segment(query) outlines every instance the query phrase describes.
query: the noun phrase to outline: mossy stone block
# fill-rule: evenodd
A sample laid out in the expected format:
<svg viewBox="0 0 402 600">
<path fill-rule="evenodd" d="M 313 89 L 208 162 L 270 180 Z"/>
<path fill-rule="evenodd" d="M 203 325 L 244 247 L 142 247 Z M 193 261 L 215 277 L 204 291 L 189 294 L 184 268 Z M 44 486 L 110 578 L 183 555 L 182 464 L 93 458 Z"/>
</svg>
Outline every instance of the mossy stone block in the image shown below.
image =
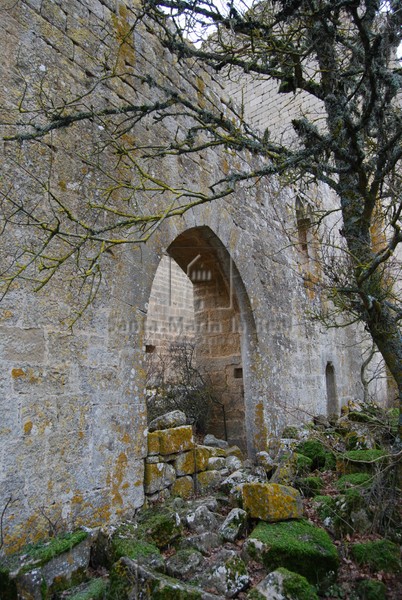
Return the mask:
<svg viewBox="0 0 402 600">
<path fill-rule="evenodd" d="M 25 598 L 33 598 L 40 597 L 46 600 L 52 597 L 54 593 L 64 590 L 83 581 L 86 570 L 89 564 L 91 547 L 95 533 L 80 530 L 75 532 L 63 534 L 48 541 L 43 541 L 33 545 L 27 546 L 18 554 L 7 557 L 0 569 L 0 596 L 2 600 L 14 600 L 18 597 Z"/>
<path fill-rule="evenodd" d="M 105 596 L 107 590 L 108 584 L 107 580 L 102 578 L 95 578 L 86 584 L 79 586 L 79 589 L 74 593 L 68 596 L 68 600 L 103 600 Z"/>
<path fill-rule="evenodd" d="M 157 546 L 146 541 L 139 539 L 136 537 L 120 537 L 120 535 L 115 535 L 112 539 L 111 548 L 112 550 L 113 562 L 125 556 L 129 558 L 137 560 L 140 559 L 149 559 L 154 556 L 161 556 Z"/>
<path fill-rule="evenodd" d="M 291 519 L 297 519 L 302 517 L 303 511 L 302 501 L 300 493 L 295 489 L 291 487 L 273 483 L 245 483 L 242 488 L 243 507 L 252 518 L 257 518 L 266 521 L 273 522 Z"/>
<path fill-rule="evenodd" d="M 253 558 L 263 563 L 270 571 L 282 567 L 303 575 L 311 584 L 323 583 L 333 578 L 338 568 L 338 557 L 337 550 L 326 531 L 304 520 L 298 520 L 272 524 L 260 522 L 251 534 L 247 542 L 247 552 Z"/>
<path fill-rule="evenodd" d="M 398 545 L 386 539 L 380 539 L 382 540 L 371 541 L 355 544 L 351 548 L 351 555 L 358 564 L 367 566 L 374 572 L 382 571 L 389 572 L 400 572 L 402 569 L 402 565 L 400 557 L 400 549 Z"/>
<path fill-rule="evenodd" d="M 172 496 L 179 497 L 184 499 L 188 499 L 193 496 L 194 492 L 194 482 L 192 476 L 184 476 L 176 479 L 171 488 Z"/>
<path fill-rule="evenodd" d="M 252 598 L 257 600 L 266 598 L 288 600 L 319 600 L 314 587 L 301 575 L 284 568 L 280 568 L 267 575 L 263 580 L 259 582 L 255 589 L 254 595 L 249 594 L 246 598 Z"/>
<path fill-rule="evenodd" d="M 194 448 L 193 433 L 191 426 L 182 426 L 179 427 L 158 431 L 159 435 L 159 453 L 163 456 L 186 451 Z"/>
<path fill-rule="evenodd" d="M 147 511 L 139 517 L 139 526 L 137 535 L 137 539 L 143 539 L 155 545 L 161 549 L 167 546 L 179 537 L 182 532 L 182 527 L 180 519 L 176 513 L 171 511 L 157 512 Z"/>
<path fill-rule="evenodd" d="M 369 449 L 367 450 L 351 450 L 345 453 L 337 460 L 336 467 L 337 471 L 343 474 L 347 474 L 363 472 L 372 472 L 383 465 L 385 460 L 385 453 L 383 450 L 375 449 Z"/>
<path fill-rule="evenodd" d="M 340 492 L 344 492 L 348 489 L 355 488 L 365 488 L 369 487 L 373 480 L 372 476 L 368 473 L 361 472 L 359 473 L 355 473 L 342 476 L 339 478 L 335 485 Z"/>
<path fill-rule="evenodd" d="M 329 469 L 335 467 L 335 461 L 333 453 L 326 449 L 326 448 L 320 440 L 316 439 L 310 439 L 300 443 L 297 447 L 297 452 L 304 455 L 308 457 L 312 460 L 312 470 L 325 468 Z"/>
</svg>

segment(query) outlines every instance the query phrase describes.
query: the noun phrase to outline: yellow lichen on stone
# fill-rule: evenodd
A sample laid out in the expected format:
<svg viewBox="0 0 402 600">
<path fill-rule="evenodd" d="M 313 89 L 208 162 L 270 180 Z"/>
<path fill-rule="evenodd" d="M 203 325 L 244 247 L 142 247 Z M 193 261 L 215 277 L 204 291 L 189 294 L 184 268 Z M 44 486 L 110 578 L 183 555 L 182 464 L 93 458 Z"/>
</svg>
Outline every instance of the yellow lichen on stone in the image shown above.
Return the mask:
<svg viewBox="0 0 402 600">
<path fill-rule="evenodd" d="M 177 479 L 173 484 L 171 488 L 171 492 L 173 496 L 178 496 L 182 498 L 187 499 L 193 495 L 194 491 L 194 484 L 193 479 L 189 476 L 185 476 Z"/>
<path fill-rule="evenodd" d="M 24 434 L 29 435 L 31 433 L 33 426 L 33 425 L 32 421 L 27 421 L 24 425 Z"/>
<path fill-rule="evenodd" d="M 238 446 L 230 446 L 226 451 L 226 456 L 234 456 L 240 459 L 240 460 L 244 460 L 244 458 L 243 454 L 241 450 Z"/>
<path fill-rule="evenodd" d="M 242 489 L 243 507 L 248 513 L 251 518 L 257 518 L 266 521 L 272 522 L 296 518 L 301 518 L 303 513 L 301 496 L 297 490 L 291 487 L 273 483 L 245 483 Z"/>
<path fill-rule="evenodd" d="M 148 455 L 155 455 L 159 454 L 159 431 L 154 431 L 156 432 L 148 433 Z"/>
<path fill-rule="evenodd" d="M 174 467 L 178 476 L 190 475 L 196 472 L 204 471 L 207 469 L 208 461 L 210 454 L 207 448 L 197 446 L 192 450 L 179 454 L 174 463 Z"/>
<path fill-rule="evenodd" d="M 115 465 L 115 470 L 114 475 L 112 481 L 112 504 L 117 505 L 115 504 L 123 505 L 123 500 L 120 491 L 124 476 L 128 465 L 128 461 L 127 457 L 125 453 L 120 453 Z"/>
<path fill-rule="evenodd" d="M 26 375 L 25 371 L 21 368 L 13 368 L 11 372 L 12 377 L 15 379 L 21 377 L 25 377 Z"/>
<path fill-rule="evenodd" d="M 215 447 L 208 447 L 209 455 L 211 457 L 221 457 L 225 458 L 226 456 L 226 451 L 223 449 Z"/>
<path fill-rule="evenodd" d="M 179 427 L 158 431 L 159 435 L 159 445 L 160 443 L 159 453 L 164 456 L 167 455 L 186 451 L 192 449 L 194 446 L 192 426 L 182 426 Z"/>
<path fill-rule="evenodd" d="M 164 463 L 145 463 L 144 484 L 146 494 L 152 494 L 168 487 L 172 485 L 176 479 L 175 471 L 171 465 Z"/>
</svg>

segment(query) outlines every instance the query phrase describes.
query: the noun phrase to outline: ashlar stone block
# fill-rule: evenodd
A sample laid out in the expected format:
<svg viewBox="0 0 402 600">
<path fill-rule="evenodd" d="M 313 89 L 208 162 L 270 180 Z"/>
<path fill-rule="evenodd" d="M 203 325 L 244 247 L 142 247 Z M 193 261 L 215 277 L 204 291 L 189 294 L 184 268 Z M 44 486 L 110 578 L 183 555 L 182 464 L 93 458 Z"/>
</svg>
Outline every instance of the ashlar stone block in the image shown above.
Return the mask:
<svg viewBox="0 0 402 600">
<path fill-rule="evenodd" d="M 192 450 L 179 454 L 174 462 L 174 466 L 176 471 L 177 476 L 191 475 L 196 472 L 206 471 L 208 465 L 209 453 L 206 448 L 197 447 Z"/>
<path fill-rule="evenodd" d="M 164 456 L 175 453 L 183 452 L 194 448 L 193 434 L 191 426 L 182 426 L 174 428 L 159 431 L 159 453 Z"/>
<path fill-rule="evenodd" d="M 170 465 L 166 463 L 145 464 L 144 485 L 146 494 L 153 494 L 170 486 L 174 483 L 176 476 L 174 468 Z"/>
</svg>

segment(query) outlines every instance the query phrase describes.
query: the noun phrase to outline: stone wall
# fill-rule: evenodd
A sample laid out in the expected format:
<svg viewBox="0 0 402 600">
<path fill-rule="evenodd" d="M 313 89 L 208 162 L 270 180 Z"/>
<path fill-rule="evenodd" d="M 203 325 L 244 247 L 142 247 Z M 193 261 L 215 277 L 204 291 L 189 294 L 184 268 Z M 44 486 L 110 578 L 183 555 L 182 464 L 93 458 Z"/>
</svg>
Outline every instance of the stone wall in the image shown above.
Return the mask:
<svg viewBox="0 0 402 600">
<path fill-rule="evenodd" d="M 144 397 L 144 327 L 153 281 L 162 256 L 169 252 L 185 272 L 194 257 L 180 245 L 192 233 L 206 249 L 206 257 L 215 276 L 207 282 L 209 306 L 199 304 L 199 312 L 205 311 L 218 327 L 202 336 L 205 361 L 213 369 L 218 356 L 225 357 L 216 377 L 231 377 L 239 390 L 222 397 L 234 425 L 241 423 L 241 437 L 250 455 L 265 448 L 267 439 L 280 431 L 284 423 L 327 411 L 326 368 L 331 362 L 335 375 L 338 406 L 362 394 L 359 378 L 361 351 L 353 328 L 325 331 L 306 316 L 320 300 L 300 277 L 304 262 L 283 229 L 284 221 L 296 232 L 295 193 L 281 188 L 275 178 L 239 188 L 234 195 L 212 205 L 194 207 L 182 217 L 165 221 L 145 246 L 129 244 L 103 256 L 99 293 L 71 330 L 82 293 L 79 274 L 67 266 L 39 291 L 23 280 L 12 284 L 0 308 L 0 436 L 0 512 L 7 505 L 3 520 L 4 545 L 8 552 L 47 533 L 50 523 L 59 528 L 98 525 L 131 515 L 143 502 L 146 415 Z M 188 94 L 203 106 L 218 106 L 225 89 L 208 73 L 182 67 L 142 31 L 129 32 L 135 17 L 131 3 L 108 0 L 20 0 L 1 10 L 0 123 L 7 124 L 17 112 L 22 96 L 31 107 L 81 94 L 85 105 L 87 94 L 95 107 L 118 106 L 121 102 L 146 101 L 151 91 L 146 85 L 133 84 L 130 73 L 149 73 Z M 40 143 L 2 144 L 1 190 L 47 209 L 53 196 L 69 200 L 70 205 L 83 212 L 89 199 L 95 202 L 100 189 L 108 183 L 105 173 L 115 158 L 107 147 L 96 166 L 89 160 L 95 147 L 105 144 L 105 132 L 99 123 L 89 121 L 55 132 Z M 205 190 L 232 168 L 240 169 L 254 160 L 248 155 L 208 149 L 198 155 L 163 158 L 153 166 L 155 177 L 169 178 L 170 183 Z M 14 260 L 17 245 L 38 243 L 22 225 L 2 232 L 1 264 Z M 147 144 L 176 134 L 186 124 L 167 119 L 153 129 L 139 124 L 130 135 Z M 106 78 L 93 85 L 108 63 L 121 67 L 125 75 Z M 193 282 L 201 299 L 203 281 Z M 222 307 L 219 301 L 224 295 L 233 301 Z M 241 369 L 242 380 L 234 377 L 234 368 Z M 9 133 L 8 125 L 2 125 L 1 134 Z"/>
</svg>

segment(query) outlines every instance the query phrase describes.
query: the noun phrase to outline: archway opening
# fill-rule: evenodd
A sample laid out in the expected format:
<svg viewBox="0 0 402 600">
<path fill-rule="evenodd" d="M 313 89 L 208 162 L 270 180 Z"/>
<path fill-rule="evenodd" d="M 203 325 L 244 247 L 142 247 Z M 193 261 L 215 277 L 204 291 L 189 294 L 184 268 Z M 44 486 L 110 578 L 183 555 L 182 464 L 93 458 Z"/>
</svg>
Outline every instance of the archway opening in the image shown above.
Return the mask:
<svg viewBox="0 0 402 600">
<path fill-rule="evenodd" d="M 192 348 L 191 355 L 195 368 L 211 392 L 211 396 L 206 400 L 200 397 L 200 402 L 209 401 L 206 426 L 207 431 L 220 438 L 226 438 L 230 444 L 237 444 L 245 451 L 247 447 L 246 422 L 244 391 L 244 372 L 249 364 L 243 360 L 248 353 L 247 342 L 251 313 L 245 288 L 235 265 L 228 252 L 219 239 L 208 227 L 196 227 L 188 230 L 177 237 L 167 249 L 168 256 L 163 259 L 156 274 L 150 297 L 147 320 L 146 348 L 149 354 L 174 351 L 179 361 L 188 359 L 181 353 L 180 346 L 188 344 Z"/>
</svg>

